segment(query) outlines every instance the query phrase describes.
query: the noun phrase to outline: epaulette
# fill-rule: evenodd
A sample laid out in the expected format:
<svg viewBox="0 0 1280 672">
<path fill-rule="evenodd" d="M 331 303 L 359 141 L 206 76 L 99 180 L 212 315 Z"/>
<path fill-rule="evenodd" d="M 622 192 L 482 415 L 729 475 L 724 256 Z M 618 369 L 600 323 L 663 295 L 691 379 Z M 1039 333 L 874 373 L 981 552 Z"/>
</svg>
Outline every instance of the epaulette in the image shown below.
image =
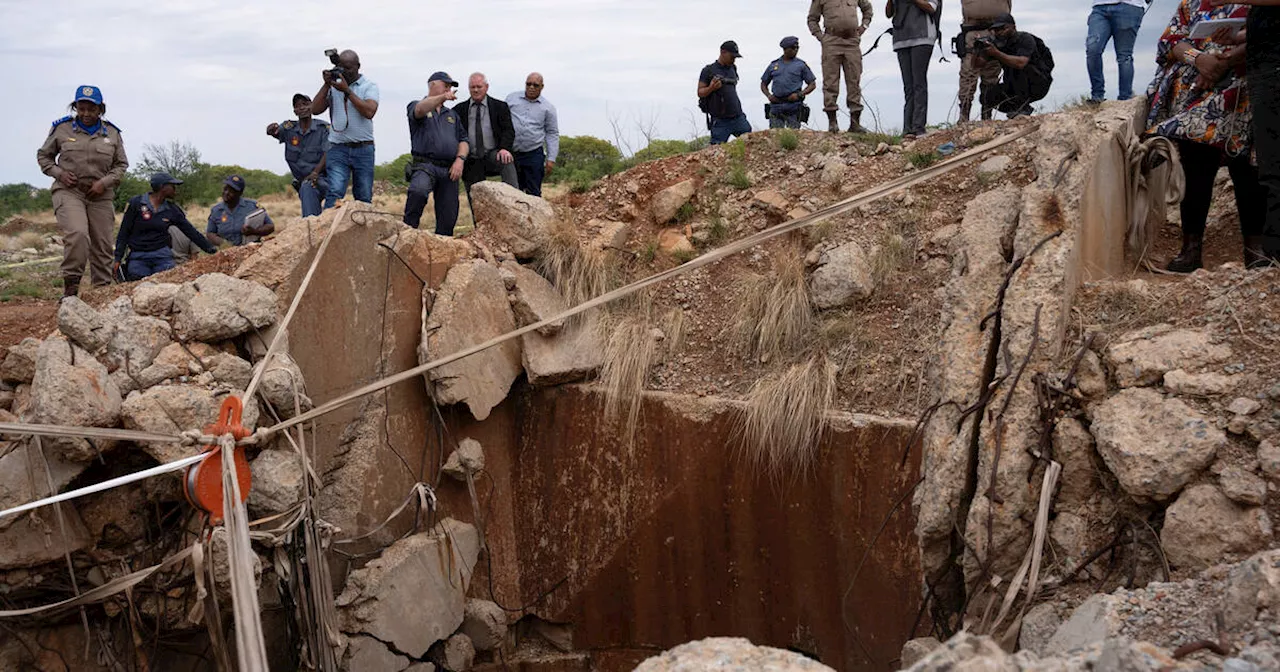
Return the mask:
<svg viewBox="0 0 1280 672">
<path fill-rule="evenodd" d="M 55 128 L 60 125 L 67 122 L 72 121 L 76 118 L 72 115 L 69 115 L 52 122 L 50 130 L 51 134 Z"/>
<path fill-rule="evenodd" d="M 108 120 L 102 119 L 102 123 L 115 129 L 117 132 L 122 134 L 123 131 L 116 125 L 112 122 Z"/>
</svg>

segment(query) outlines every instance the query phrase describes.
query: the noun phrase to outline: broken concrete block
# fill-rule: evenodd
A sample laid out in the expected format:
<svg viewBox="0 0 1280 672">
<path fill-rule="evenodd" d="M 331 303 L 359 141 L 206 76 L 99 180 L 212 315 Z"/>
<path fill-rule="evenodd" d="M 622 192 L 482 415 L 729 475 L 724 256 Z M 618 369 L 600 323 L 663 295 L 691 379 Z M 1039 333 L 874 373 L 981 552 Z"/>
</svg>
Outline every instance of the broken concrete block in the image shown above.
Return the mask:
<svg viewBox="0 0 1280 672">
<path fill-rule="evenodd" d="M 1175 329 L 1169 325 L 1158 325 L 1122 336 L 1106 350 L 1107 361 L 1120 387 L 1128 387 L 1150 385 L 1160 381 L 1166 373 L 1175 369 L 1193 370 L 1231 358 L 1231 347 L 1213 343 L 1209 331 L 1192 329 Z"/>
<path fill-rule="evenodd" d="M 291 450 L 279 449 L 268 449 L 263 451 L 249 463 L 252 479 L 252 487 L 248 496 L 247 505 L 253 516 L 261 518 L 281 513 L 290 509 L 302 499 L 304 474 L 300 456 Z"/>
<path fill-rule="evenodd" d="M 1058 628 L 1043 648 L 1042 655 L 1051 656 L 1058 656 L 1075 649 L 1081 649 L 1119 635 L 1125 622 L 1125 616 L 1120 613 L 1119 609 L 1122 599 L 1116 596 L 1107 594 L 1095 594 L 1075 609 L 1069 619 Z"/>
<path fill-rule="evenodd" d="M 171 435 L 194 429 L 200 430 L 215 421 L 225 396 L 200 386 L 188 384 L 155 386 L 144 391 L 130 394 L 121 407 L 120 415 L 125 428 Z M 199 452 L 200 446 L 185 446 L 177 443 L 141 442 L 140 447 L 158 461 L 164 463 L 191 456 Z M 256 427 L 259 413 L 257 403 L 244 404 L 241 425 L 251 430 Z M 242 398 L 243 391 L 235 390 L 231 393 Z"/>
<path fill-rule="evenodd" d="M 135 376 L 150 366 L 161 351 L 172 343 L 170 326 L 166 321 L 151 317 L 130 316 L 116 322 L 114 330 L 106 347 L 105 359 L 113 370 L 126 369 L 127 373 Z"/>
<path fill-rule="evenodd" d="M 1196 374 L 1189 373 L 1181 369 L 1176 369 L 1165 374 L 1163 378 L 1164 388 L 1171 393 L 1192 396 L 1201 396 L 1220 395 L 1228 393 L 1236 385 L 1236 379 L 1231 376 L 1212 372 Z"/>
<path fill-rule="evenodd" d="M 817 309 L 826 309 L 847 306 L 870 297 L 874 289 L 874 283 L 869 257 L 856 242 L 850 242 L 822 253 L 819 264 L 810 277 L 811 300 Z"/>
<path fill-rule="evenodd" d="M 1206 419 L 1179 399 L 1166 397 L 1157 391 L 1146 388 L 1124 389 L 1102 403 L 1090 405 L 1088 412 L 1099 453 L 1127 493 L 1141 500 L 1165 501 L 1175 495 L 1213 461 L 1218 450 L 1226 444 L 1226 437 Z"/>
<path fill-rule="evenodd" d="M 512 292 L 511 306 L 518 328 L 543 321 L 565 311 L 568 307 L 564 299 L 552 284 L 535 271 L 512 261 L 505 261 L 500 268 L 500 274 L 509 273 L 513 278 L 514 287 L 508 287 Z M 558 320 L 538 329 L 537 332 L 545 336 L 552 336 L 561 330 L 565 320 Z M 504 287 L 506 282 L 504 274 Z"/>
<path fill-rule="evenodd" d="M 345 672 L 401 672 L 407 669 L 412 662 L 409 658 L 395 653 L 385 644 L 369 636 L 357 635 L 349 638 L 346 651 L 340 664 Z"/>
<path fill-rule="evenodd" d="M 1233 568 L 1230 573 L 1226 589 L 1223 596 L 1222 605 L 1226 628 L 1230 631 L 1243 631 L 1261 617 L 1259 612 L 1268 611 L 1274 614 L 1276 609 L 1280 607 L 1280 550 L 1273 549 L 1256 554 Z"/>
<path fill-rule="evenodd" d="M 471 438 L 466 438 L 460 442 L 457 449 L 451 452 L 442 469 L 445 474 L 459 481 L 465 482 L 469 473 L 474 474 L 484 469 L 485 463 L 483 449 L 479 442 Z"/>
<path fill-rule="evenodd" d="M 1161 531 L 1161 542 L 1170 564 L 1179 569 L 1201 570 L 1221 562 L 1233 555 L 1237 556 L 1252 553 L 1266 547 L 1273 538 L 1272 523 L 1263 507 L 1246 508 L 1235 504 L 1213 484 L 1200 484 L 1186 489 L 1166 511 L 1164 525 Z"/>
<path fill-rule="evenodd" d="M 105 346 L 110 339 L 114 330 L 114 325 L 110 323 L 98 312 L 78 297 L 73 296 L 64 298 L 59 304 L 57 316 L 59 330 L 74 343 L 92 353 L 96 353 Z"/>
<path fill-rule="evenodd" d="M 675 219 L 681 207 L 689 202 L 696 192 L 696 182 L 692 179 L 688 179 L 657 192 L 651 197 L 649 209 L 654 222 L 661 225 Z"/>
<path fill-rule="evenodd" d="M 182 285 L 173 300 L 173 328 L 183 340 L 215 342 L 232 338 L 274 323 L 277 319 L 276 296 L 272 291 L 257 283 L 235 278 L 219 273 L 211 273 Z"/>
<path fill-rule="evenodd" d="M 29 337 L 24 339 L 19 343 L 9 347 L 6 355 L 0 367 L 0 380 L 10 383 L 30 383 L 34 375 L 37 352 L 42 341 Z"/>
<path fill-rule="evenodd" d="M 424 304 L 431 310 L 423 321 L 423 339 L 419 346 L 419 363 L 426 363 L 463 350 L 514 330 L 515 322 L 499 272 L 496 268 L 481 260 L 473 260 L 453 265 L 434 297 L 424 288 Z M 492 409 L 505 399 L 511 386 L 522 370 L 520 340 L 514 339 L 425 373 L 429 383 L 434 385 L 437 400 L 443 404 L 465 403 L 478 421 L 487 418 Z"/>
<path fill-rule="evenodd" d="M 144 281 L 135 288 L 132 295 L 132 305 L 135 312 L 140 315 L 162 317 L 168 315 L 173 307 L 173 300 L 182 285 L 171 283 L 159 283 Z"/>
<path fill-rule="evenodd" d="M 421 658 L 435 642 L 449 637 L 464 620 L 465 596 L 479 553 L 479 539 L 476 527 L 446 518 L 433 531 L 415 534 L 398 541 L 383 551 L 382 555 L 349 575 L 346 586 L 336 601 L 343 623 L 343 630 L 351 634 L 367 634 L 417 658 Z"/>
<path fill-rule="evenodd" d="M 550 337 L 543 336 L 535 332 L 522 336 L 522 359 L 528 382 L 535 387 L 558 385 L 585 379 L 595 374 L 603 366 L 604 348 L 593 317 L 588 317 L 569 322 L 557 335 Z"/>
<path fill-rule="evenodd" d="M 1219 485 L 1226 496 L 1236 503 L 1247 506 L 1259 506 L 1265 503 L 1267 491 L 1266 482 L 1254 473 L 1238 466 L 1233 465 L 1225 467 L 1219 475 Z"/>
<path fill-rule="evenodd" d="M 440 657 L 440 667 L 449 672 L 465 672 L 473 666 L 476 650 L 471 640 L 467 635 L 459 633 L 451 636 L 444 642 Z"/>
<path fill-rule="evenodd" d="M 554 210 L 547 201 L 500 182 L 484 181 L 473 186 L 471 192 L 471 205 L 476 221 L 477 229 L 491 233 L 517 257 L 526 259 L 536 257 L 547 243 L 556 217 Z"/>
<path fill-rule="evenodd" d="M 774 648 L 754 645 L 748 639 L 728 637 L 714 637 L 686 643 L 643 661 L 634 672 L 679 672 L 690 670 L 727 672 L 731 670 L 768 670 L 772 672 L 828 672 L 830 668 L 801 654 Z"/>
<path fill-rule="evenodd" d="M 45 340 L 38 349 L 31 391 L 32 421 L 41 424 L 99 427 L 114 427 L 120 419 L 121 399 L 118 388 L 110 378 L 105 367 L 88 353 L 59 335 Z M 98 454 L 86 440 L 71 438 L 50 438 L 43 442 L 56 454 L 73 461 L 88 461 Z"/>
<path fill-rule="evenodd" d="M 492 601 L 468 598 L 465 605 L 464 619 L 459 632 L 468 635 L 477 651 L 487 651 L 499 649 L 506 637 L 508 629 L 507 613 L 501 607 Z"/>
<path fill-rule="evenodd" d="M 1037 605 L 1032 608 L 1024 615 L 1019 633 L 1018 644 L 1019 649 L 1028 650 L 1039 655 L 1044 655 L 1048 643 L 1063 622 L 1053 602 L 1046 602 Z"/>
<path fill-rule="evenodd" d="M 288 354 L 278 352 L 273 356 L 260 382 L 259 389 L 262 395 L 266 399 L 282 418 L 293 418 L 299 409 L 303 412 L 311 410 L 314 404 L 307 394 L 303 375 L 295 360 Z M 255 369 L 263 365 L 259 362 Z"/>
</svg>

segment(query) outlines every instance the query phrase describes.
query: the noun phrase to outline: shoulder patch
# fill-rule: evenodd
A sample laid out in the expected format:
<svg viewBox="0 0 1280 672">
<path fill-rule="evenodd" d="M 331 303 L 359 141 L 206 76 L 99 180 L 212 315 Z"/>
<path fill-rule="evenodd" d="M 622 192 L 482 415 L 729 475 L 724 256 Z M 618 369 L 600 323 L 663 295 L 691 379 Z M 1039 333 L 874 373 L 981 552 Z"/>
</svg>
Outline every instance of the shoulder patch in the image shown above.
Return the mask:
<svg viewBox="0 0 1280 672">
<path fill-rule="evenodd" d="M 282 127 L 286 129 L 291 129 L 294 125 L 294 121 L 290 120 L 283 123 Z"/>
<path fill-rule="evenodd" d="M 119 133 L 124 132 L 119 127 L 112 122 L 108 120 L 102 119 L 102 123 L 107 126 L 114 129 Z"/>
<path fill-rule="evenodd" d="M 51 126 L 55 127 L 63 123 L 69 122 L 74 120 L 76 117 L 69 115 L 56 120 L 52 122 Z"/>
</svg>

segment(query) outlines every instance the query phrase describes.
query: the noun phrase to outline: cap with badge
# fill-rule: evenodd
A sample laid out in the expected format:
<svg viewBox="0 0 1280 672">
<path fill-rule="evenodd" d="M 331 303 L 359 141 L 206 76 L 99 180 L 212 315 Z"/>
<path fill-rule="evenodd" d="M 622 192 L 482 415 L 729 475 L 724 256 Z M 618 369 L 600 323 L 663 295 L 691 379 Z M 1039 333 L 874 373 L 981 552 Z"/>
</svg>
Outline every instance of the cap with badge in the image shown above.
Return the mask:
<svg viewBox="0 0 1280 672">
<path fill-rule="evenodd" d="M 77 88 L 74 101 L 72 102 L 89 101 L 102 106 L 103 100 L 101 90 L 97 87 L 89 85 L 83 85 Z"/>
<path fill-rule="evenodd" d="M 311 98 L 305 94 L 301 93 L 295 93 L 292 98 L 292 104 L 296 106 L 300 101 L 311 103 Z"/>
<path fill-rule="evenodd" d="M 183 180 L 178 179 L 167 173 L 161 172 L 152 175 L 150 179 L 150 184 L 152 191 L 156 191 L 166 185 L 179 185 L 183 184 Z"/>
<path fill-rule="evenodd" d="M 1010 13 L 1003 13 L 990 22 L 990 28 L 993 29 L 1001 28 L 1007 26 L 1016 25 L 1014 18 Z"/>
<path fill-rule="evenodd" d="M 223 183 L 224 185 L 229 186 L 238 192 L 243 192 L 245 188 L 245 181 L 240 175 L 233 175 L 226 178 Z"/>
<path fill-rule="evenodd" d="M 799 38 L 795 36 L 786 36 L 780 42 L 780 47 L 784 49 L 793 48 L 799 48 Z"/>
<path fill-rule="evenodd" d="M 441 81 L 452 87 L 456 87 L 459 86 L 458 82 L 453 80 L 446 72 L 438 71 L 429 76 L 428 83 L 437 81 Z"/>
<path fill-rule="evenodd" d="M 722 43 L 720 47 L 721 51 L 728 52 L 736 58 L 742 56 L 739 51 L 736 41 L 729 40 Z"/>
</svg>

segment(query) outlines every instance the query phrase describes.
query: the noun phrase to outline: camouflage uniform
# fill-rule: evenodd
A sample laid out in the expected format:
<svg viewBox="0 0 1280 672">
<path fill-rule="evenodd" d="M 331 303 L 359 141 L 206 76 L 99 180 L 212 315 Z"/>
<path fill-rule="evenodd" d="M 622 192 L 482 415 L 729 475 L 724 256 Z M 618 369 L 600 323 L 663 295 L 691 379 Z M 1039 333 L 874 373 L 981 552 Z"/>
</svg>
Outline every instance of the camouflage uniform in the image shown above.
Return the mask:
<svg viewBox="0 0 1280 672">
<path fill-rule="evenodd" d="M 113 204 L 114 190 L 120 183 L 128 164 L 119 129 L 103 119 L 100 129 L 91 135 L 74 122 L 74 117 L 68 116 L 53 123 L 50 133 L 37 153 L 38 162 L 42 172 L 54 178 L 52 197 L 55 215 L 64 241 L 64 256 L 61 271 L 66 287 L 78 287 L 87 262 L 91 268 L 91 278 L 95 285 L 110 284 L 113 253 L 114 208 Z M 67 187 L 58 178 L 66 171 L 72 171 L 78 179 L 75 187 Z M 100 196 L 90 196 L 89 190 L 93 183 L 104 177 L 106 188 Z"/>
<path fill-rule="evenodd" d="M 982 89 L 998 85 L 1002 70 L 998 61 L 990 60 L 979 67 L 973 52 L 975 40 L 984 37 L 991 37 L 992 33 L 986 28 L 995 17 L 1004 13 L 1011 13 L 1012 0 L 962 0 L 962 34 L 965 39 L 966 56 L 962 59 L 959 80 L 959 109 L 961 122 L 970 120 L 975 91 L 980 78 Z M 992 118 L 992 109 L 984 107 L 981 111 L 981 119 L 988 120 Z"/>
<path fill-rule="evenodd" d="M 861 35 L 872 22 L 873 10 L 870 0 L 812 0 L 807 20 L 809 31 L 822 43 L 822 61 L 824 109 L 832 120 L 837 109 L 841 75 L 843 71 L 847 92 L 846 102 L 855 123 L 859 121 L 863 108 L 860 83 L 862 71 Z M 858 15 L 861 9 L 861 21 Z"/>
</svg>

